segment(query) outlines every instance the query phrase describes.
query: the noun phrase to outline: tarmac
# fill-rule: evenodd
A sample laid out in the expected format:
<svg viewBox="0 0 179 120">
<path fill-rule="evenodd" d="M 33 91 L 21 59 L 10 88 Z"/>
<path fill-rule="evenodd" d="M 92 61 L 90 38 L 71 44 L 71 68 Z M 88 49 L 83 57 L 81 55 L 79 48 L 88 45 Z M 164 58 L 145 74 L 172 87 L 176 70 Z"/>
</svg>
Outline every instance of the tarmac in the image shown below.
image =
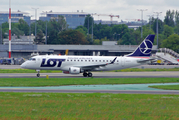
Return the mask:
<svg viewBox="0 0 179 120">
<path fill-rule="evenodd" d="M 105 88 L 100 90 L 100 89 L 76 89 L 59 89 L 51 87 L 52 89 L 42 88 L 44 89 L 34 88 L 22 88 L 6 87 L 2 87 L 0 88 L 0 92 L 46 92 L 65 93 L 112 93 L 117 94 L 121 93 L 134 94 L 179 94 L 179 91 L 177 90 L 156 90 L 158 89 L 153 90 L 147 89 L 149 90 L 140 89 L 136 90 L 136 89 L 127 89 L 127 87 L 126 86 L 122 86 L 125 88 L 123 88 L 124 90 L 105 89 Z M 163 72 L 93 72 L 93 78 L 145 78 L 157 78 L 162 77 L 175 78 L 179 78 L 179 71 L 165 71 Z M 0 73 L 0 79 L 7 78 L 36 78 L 36 73 Z M 85 78 L 81 75 L 83 74 L 76 75 L 73 75 L 60 73 L 41 73 L 41 77 L 45 78 L 47 75 L 51 78 Z M 156 68 L 171 68 L 178 67 L 178 65 L 169 65 L 165 66 L 161 65 L 160 66 L 152 65 L 148 65 L 144 66 L 138 66 L 144 69 L 149 67 Z M 0 69 L 16 69 L 20 68 L 20 66 L 4 65 L 2 66 L 0 66 Z M 138 84 L 134 84 L 135 86 Z"/>
</svg>

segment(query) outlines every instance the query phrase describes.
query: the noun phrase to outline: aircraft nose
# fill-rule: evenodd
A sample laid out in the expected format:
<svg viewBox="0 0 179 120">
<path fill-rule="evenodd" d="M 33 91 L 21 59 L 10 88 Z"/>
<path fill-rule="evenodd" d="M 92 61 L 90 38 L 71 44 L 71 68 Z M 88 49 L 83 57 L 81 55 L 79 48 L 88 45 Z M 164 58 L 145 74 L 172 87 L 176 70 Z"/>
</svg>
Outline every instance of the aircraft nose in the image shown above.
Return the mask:
<svg viewBox="0 0 179 120">
<path fill-rule="evenodd" d="M 26 68 L 26 63 L 24 63 L 26 62 L 22 63 L 20 67 L 22 68 Z"/>
</svg>

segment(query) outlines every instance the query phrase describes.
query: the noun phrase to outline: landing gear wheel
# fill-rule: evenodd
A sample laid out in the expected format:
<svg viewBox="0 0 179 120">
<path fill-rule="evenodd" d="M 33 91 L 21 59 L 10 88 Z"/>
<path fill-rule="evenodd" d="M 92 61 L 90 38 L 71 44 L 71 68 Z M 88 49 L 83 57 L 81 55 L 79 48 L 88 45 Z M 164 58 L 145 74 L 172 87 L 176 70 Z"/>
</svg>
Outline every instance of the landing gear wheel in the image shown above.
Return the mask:
<svg viewBox="0 0 179 120">
<path fill-rule="evenodd" d="M 88 77 L 92 77 L 92 73 L 88 73 Z"/>
<path fill-rule="evenodd" d="M 86 77 L 89 75 L 87 73 L 83 73 L 83 76 Z"/>
<path fill-rule="evenodd" d="M 37 77 L 40 77 L 40 74 L 37 74 Z"/>
</svg>

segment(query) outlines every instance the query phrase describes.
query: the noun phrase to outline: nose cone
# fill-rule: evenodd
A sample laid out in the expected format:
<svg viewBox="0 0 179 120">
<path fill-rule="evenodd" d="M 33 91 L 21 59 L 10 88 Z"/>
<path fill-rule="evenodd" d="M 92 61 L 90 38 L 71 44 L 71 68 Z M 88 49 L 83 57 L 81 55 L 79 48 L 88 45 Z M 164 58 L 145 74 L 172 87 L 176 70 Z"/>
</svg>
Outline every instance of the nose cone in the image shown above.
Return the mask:
<svg viewBox="0 0 179 120">
<path fill-rule="evenodd" d="M 24 63 L 26 62 L 22 63 L 20 67 L 22 68 L 26 68 L 26 63 Z"/>
</svg>

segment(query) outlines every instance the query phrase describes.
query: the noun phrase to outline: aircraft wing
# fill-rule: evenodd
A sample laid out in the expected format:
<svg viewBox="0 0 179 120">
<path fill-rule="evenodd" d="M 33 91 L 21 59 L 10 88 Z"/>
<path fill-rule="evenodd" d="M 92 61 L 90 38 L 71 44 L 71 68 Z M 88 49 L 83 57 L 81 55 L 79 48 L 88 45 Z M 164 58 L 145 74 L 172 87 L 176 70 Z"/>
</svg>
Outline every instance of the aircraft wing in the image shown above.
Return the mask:
<svg viewBox="0 0 179 120">
<path fill-rule="evenodd" d="M 78 67 L 84 70 L 92 70 L 96 68 L 103 67 L 109 64 L 101 64 L 99 65 L 95 65 L 83 66 L 76 66 L 74 67 Z"/>
<path fill-rule="evenodd" d="M 114 63 L 117 58 L 116 56 L 113 61 L 110 63 L 103 64 L 93 65 L 80 66 L 76 66 L 74 67 L 78 67 L 84 70 L 92 70 L 96 68 L 103 67 L 105 67 L 107 65 L 114 64 Z"/>
</svg>

